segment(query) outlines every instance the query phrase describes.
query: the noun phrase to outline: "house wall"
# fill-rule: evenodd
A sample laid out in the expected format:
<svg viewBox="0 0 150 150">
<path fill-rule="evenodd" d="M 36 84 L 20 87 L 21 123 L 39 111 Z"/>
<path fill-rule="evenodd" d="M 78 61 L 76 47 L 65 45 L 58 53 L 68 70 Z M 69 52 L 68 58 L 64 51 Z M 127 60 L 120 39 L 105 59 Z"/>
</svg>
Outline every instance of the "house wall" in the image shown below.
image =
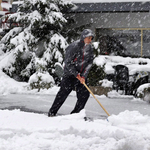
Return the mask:
<svg viewBox="0 0 150 150">
<path fill-rule="evenodd" d="M 76 21 L 77 19 L 76 25 L 78 26 L 83 25 L 87 23 L 92 23 L 91 29 L 94 30 L 96 29 L 94 28 L 150 28 L 150 13 L 143 13 L 134 12 L 130 13 L 80 13 L 72 14 L 75 19 Z M 70 13 L 69 15 L 71 15 Z"/>
<path fill-rule="evenodd" d="M 91 25 L 90 29 L 92 29 L 96 34 L 96 29 L 103 29 L 103 28 L 108 29 L 112 29 L 127 30 L 125 29 L 134 30 L 139 30 L 140 32 L 139 34 L 139 40 L 136 42 L 134 43 L 126 44 L 126 47 L 130 54 L 129 55 L 148 56 L 150 56 L 150 48 L 149 50 L 150 45 L 150 13 L 148 12 L 122 12 L 118 13 L 82 13 L 70 14 L 68 15 L 72 15 L 77 22 L 76 21 L 76 26 L 84 25 L 87 24 L 91 23 Z M 147 35 L 148 37 L 148 39 L 146 43 L 144 40 Z M 134 46 L 133 45 L 136 44 L 138 42 L 138 44 L 136 47 Z M 145 32 L 145 30 L 149 30 L 148 32 Z M 133 47 L 129 47 L 131 46 L 131 44 Z M 140 37 L 140 36 L 144 36 L 142 37 Z M 122 43 L 125 44 L 125 43 L 126 42 Z M 149 35 L 146 34 L 148 33 Z"/>
</svg>

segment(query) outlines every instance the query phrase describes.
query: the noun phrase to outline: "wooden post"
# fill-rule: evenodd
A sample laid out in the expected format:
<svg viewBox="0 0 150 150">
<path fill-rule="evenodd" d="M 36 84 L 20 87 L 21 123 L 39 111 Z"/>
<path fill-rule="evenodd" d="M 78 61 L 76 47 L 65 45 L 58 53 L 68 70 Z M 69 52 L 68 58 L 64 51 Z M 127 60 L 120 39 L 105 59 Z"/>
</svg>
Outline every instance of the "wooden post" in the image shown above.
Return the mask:
<svg viewBox="0 0 150 150">
<path fill-rule="evenodd" d="M 143 29 L 141 29 L 141 58 L 143 55 Z"/>
</svg>

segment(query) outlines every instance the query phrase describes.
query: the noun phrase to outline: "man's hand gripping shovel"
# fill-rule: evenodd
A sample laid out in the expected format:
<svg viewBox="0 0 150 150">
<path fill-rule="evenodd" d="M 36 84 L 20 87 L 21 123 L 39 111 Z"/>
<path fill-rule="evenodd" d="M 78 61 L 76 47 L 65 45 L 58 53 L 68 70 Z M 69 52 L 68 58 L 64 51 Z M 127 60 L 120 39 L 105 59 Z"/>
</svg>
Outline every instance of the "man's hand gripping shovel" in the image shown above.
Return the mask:
<svg viewBox="0 0 150 150">
<path fill-rule="evenodd" d="M 99 101 L 92 92 L 89 88 L 85 83 L 85 79 L 79 75 L 77 75 L 77 79 L 80 80 L 80 81 L 87 89 L 95 99 L 105 112 L 109 117 L 110 115 L 109 114 Z"/>
</svg>

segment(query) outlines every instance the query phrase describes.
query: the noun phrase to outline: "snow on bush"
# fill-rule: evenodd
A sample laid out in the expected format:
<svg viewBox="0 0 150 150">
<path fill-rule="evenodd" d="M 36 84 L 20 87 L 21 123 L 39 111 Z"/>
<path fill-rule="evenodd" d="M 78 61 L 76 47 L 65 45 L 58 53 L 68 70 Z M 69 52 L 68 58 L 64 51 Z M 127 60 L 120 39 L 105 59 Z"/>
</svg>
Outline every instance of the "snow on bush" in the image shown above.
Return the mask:
<svg viewBox="0 0 150 150">
<path fill-rule="evenodd" d="M 111 87 L 112 89 L 113 83 L 113 82 L 106 79 L 104 79 L 99 82 L 103 84 L 100 86 L 107 87 Z"/>
<path fill-rule="evenodd" d="M 114 72 L 114 70 L 113 66 L 115 66 L 119 64 L 127 66 L 129 70 L 129 74 L 132 75 L 136 73 L 138 71 L 149 71 L 150 59 L 146 58 L 135 58 L 127 57 L 115 56 L 99 55 L 99 56 L 95 58 L 93 63 L 97 65 L 98 66 L 103 66 L 105 63 L 105 70 L 106 74 L 113 74 Z M 147 63 L 144 65 L 140 65 L 141 62 Z"/>
<path fill-rule="evenodd" d="M 138 87 L 137 92 L 137 97 L 141 98 L 146 101 L 150 103 L 150 83 L 145 83 L 147 84 L 144 84 Z"/>
<path fill-rule="evenodd" d="M 29 82 L 31 89 L 38 89 L 39 92 L 40 90 L 41 89 L 47 88 L 48 89 L 53 86 L 54 82 L 54 80 L 52 76 L 47 72 L 43 73 L 37 72 L 35 73 L 30 77 Z"/>
<path fill-rule="evenodd" d="M 45 68 L 46 68 L 47 62 L 43 59 L 35 58 L 35 62 L 36 72 L 32 75 L 30 76 L 29 81 L 31 89 L 38 89 L 39 92 L 41 90 L 39 89 L 44 89 L 44 88 L 48 89 L 53 86 L 54 82 L 55 84 L 53 77 L 47 72 Z"/>
</svg>

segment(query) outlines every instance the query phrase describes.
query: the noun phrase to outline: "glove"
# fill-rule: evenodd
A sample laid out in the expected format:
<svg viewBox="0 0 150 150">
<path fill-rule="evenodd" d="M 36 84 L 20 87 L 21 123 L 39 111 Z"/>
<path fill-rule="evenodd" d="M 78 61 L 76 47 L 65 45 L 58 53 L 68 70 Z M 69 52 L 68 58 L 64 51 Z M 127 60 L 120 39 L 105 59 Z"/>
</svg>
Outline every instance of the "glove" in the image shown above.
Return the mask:
<svg viewBox="0 0 150 150">
<path fill-rule="evenodd" d="M 76 78 L 83 84 L 84 82 L 85 84 L 85 78 L 80 76 L 80 74 L 78 74 Z"/>
</svg>

